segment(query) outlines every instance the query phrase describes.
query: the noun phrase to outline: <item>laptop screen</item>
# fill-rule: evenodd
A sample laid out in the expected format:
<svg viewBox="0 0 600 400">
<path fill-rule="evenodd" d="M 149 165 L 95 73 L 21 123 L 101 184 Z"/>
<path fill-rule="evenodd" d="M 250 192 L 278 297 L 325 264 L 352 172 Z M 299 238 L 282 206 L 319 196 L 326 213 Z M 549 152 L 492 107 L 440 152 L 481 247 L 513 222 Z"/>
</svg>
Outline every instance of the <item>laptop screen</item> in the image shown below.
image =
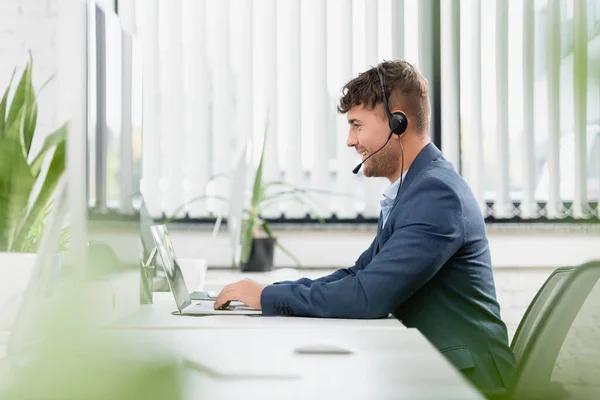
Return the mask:
<svg viewBox="0 0 600 400">
<path fill-rule="evenodd" d="M 189 295 L 188 289 L 185 283 L 181 269 L 178 263 L 177 258 L 169 235 L 165 225 L 155 225 L 151 227 L 152 235 L 162 262 L 170 289 L 173 294 L 178 307 L 180 311 L 191 304 L 191 299 Z"/>
</svg>

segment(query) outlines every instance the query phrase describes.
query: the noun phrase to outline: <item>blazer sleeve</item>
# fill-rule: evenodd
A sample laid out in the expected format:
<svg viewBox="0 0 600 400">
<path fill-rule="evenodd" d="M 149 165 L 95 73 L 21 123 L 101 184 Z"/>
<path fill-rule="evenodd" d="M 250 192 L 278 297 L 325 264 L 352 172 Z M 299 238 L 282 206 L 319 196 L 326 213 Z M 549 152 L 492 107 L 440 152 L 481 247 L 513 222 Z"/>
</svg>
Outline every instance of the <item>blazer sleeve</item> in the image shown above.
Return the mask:
<svg viewBox="0 0 600 400">
<path fill-rule="evenodd" d="M 261 296 L 261 304 L 263 315 L 288 315 L 337 318 L 384 318 L 436 274 L 445 263 L 462 245 L 464 226 L 461 201 L 455 191 L 446 183 L 439 179 L 430 177 L 411 187 L 412 194 L 403 204 L 395 221 L 392 234 L 381 248 L 379 253 L 362 269 L 357 269 L 334 281 L 313 282 L 310 286 L 297 284 L 283 285 L 273 285 L 265 287 Z"/>
<path fill-rule="evenodd" d="M 300 285 L 308 287 L 317 282 L 326 283 L 337 281 L 347 276 L 353 276 L 360 270 L 364 269 L 367 264 L 371 261 L 375 246 L 378 240 L 375 238 L 368 249 L 363 252 L 352 267 L 339 269 L 329 275 L 313 280 L 306 278 L 302 278 L 295 281 L 286 281 L 276 282 L 275 285 Z"/>
</svg>

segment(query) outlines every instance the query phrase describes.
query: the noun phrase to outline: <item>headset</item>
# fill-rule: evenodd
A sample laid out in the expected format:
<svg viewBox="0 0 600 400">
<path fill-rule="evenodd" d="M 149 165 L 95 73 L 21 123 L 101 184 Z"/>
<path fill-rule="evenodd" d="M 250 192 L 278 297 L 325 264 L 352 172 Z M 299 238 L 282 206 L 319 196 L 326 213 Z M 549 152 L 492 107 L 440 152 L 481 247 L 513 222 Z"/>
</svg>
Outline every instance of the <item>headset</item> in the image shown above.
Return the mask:
<svg viewBox="0 0 600 400">
<path fill-rule="evenodd" d="M 396 134 L 399 136 L 405 132 L 408 126 L 408 120 L 405 114 L 399 111 L 392 114 L 389 108 L 385 89 L 384 78 L 381 69 L 377 65 L 376 70 L 378 74 L 381 88 L 383 103 L 388 120 L 390 129 L 391 130 L 390 134 Z"/>
<path fill-rule="evenodd" d="M 390 133 L 384 145 L 376 151 L 371 154 L 354 168 L 353 173 L 356 175 L 364 163 L 372 156 L 384 148 L 391 138 L 393 134 L 397 134 L 400 137 L 406 130 L 408 126 L 408 120 L 405 114 L 399 111 L 392 114 L 389 108 L 386 94 L 383 74 L 379 66 L 375 67 L 380 81 L 383 103 L 390 129 Z M 402 179 L 404 162 L 404 153 L 401 141 L 400 142 L 402 155 L 401 180 L 400 184 L 402 183 Z"/>
</svg>

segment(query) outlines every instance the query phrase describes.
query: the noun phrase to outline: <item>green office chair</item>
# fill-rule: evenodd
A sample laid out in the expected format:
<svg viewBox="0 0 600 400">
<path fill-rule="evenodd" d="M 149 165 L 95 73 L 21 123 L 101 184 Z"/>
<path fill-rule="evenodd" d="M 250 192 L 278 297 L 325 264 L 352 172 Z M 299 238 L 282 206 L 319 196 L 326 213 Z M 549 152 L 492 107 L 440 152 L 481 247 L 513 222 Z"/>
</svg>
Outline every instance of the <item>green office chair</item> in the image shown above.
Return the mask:
<svg viewBox="0 0 600 400">
<path fill-rule="evenodd" d="M 573 267 L 560 267 L 553 271 L 541 287 L 528 307 L 522 318 L 516 331 L 510 346 L 515 356 L 517 363 L 519 363 L 524 351 L 527 347 L 532 337 L 532 333 L 536 328 L 542 316 L 548 312 L 548 306 L 560 291 L 566 279 L 575 268 Z"/>
<path fill-rule="evenodd" d="M 530 305 L 521 322 L 511 345 L 517 360 L 516 370 L 510 385 L 506 391 L 496 391 L 484 393 L 489 399 L 532 400 L 600 399 L 600 260 L 575 267 L 559 268 L 548 278 Z"/>
</svg>

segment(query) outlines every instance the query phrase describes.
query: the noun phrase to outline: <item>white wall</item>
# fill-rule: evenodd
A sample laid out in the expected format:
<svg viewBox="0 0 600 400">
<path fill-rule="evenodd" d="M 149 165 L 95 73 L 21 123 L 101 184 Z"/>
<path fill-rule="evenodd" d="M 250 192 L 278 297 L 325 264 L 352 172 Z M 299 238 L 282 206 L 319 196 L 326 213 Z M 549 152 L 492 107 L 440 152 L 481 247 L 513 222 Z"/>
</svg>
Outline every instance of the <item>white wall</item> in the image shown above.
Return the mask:
<svg viewBox="0 0 600 400">
<path fill-rule="evenodd" d="M 33 83 L 36 91 L 55 73 L 58 59 L 57 52 L 57 45 L 58 23 L 57 12 L 58 0 L 1 0 L 0 5 L 0 90 L 3 94 L 9 82 L 13 69 L 18 68 L 13 83 L 14 88 L 28 60 L 28 51 L 31 50 L 33 58 Z M 32 151 L 37 152 L 43 142 L 44 136 L 58 127 L 56 97 L 58 87 L 53 79 L 39 95 L 38 102 L 38 122 L 36 136 L 32 145 Z"/>
</svg>

